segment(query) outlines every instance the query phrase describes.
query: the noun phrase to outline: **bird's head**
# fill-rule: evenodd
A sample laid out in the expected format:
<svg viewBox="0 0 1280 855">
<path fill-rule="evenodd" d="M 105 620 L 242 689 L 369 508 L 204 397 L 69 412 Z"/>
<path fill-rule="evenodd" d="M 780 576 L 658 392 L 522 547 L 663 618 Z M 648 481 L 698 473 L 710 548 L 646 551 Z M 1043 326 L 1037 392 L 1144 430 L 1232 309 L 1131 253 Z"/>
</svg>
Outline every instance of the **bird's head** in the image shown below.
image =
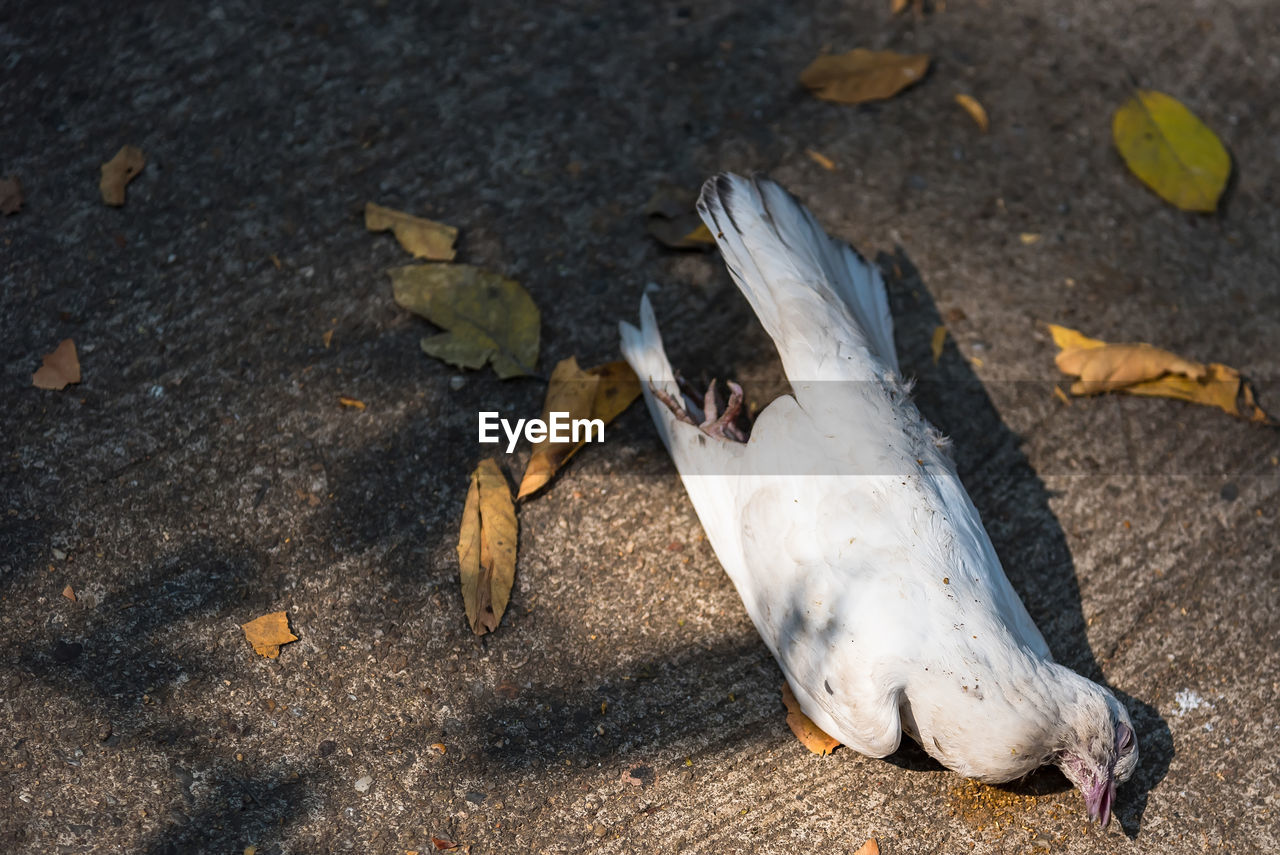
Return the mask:
<svg viewBox="0 0 1280 855">
<path fill-rule="evenodd" d="M 1076 721 L 1072 722 L 1063 747 L 1058 752 L 1056 762 L 1064 774 L 1082 793 L 1091 819 L 1097 820 L 1104 828 L 1110 820 L 1117 784 L 1128 780 L 1136 769 L 1138 758 L 1137 740 L 1128 713 L 1109 692 L 1100 689 L 1099 696 L 1088 697 L 1081 707 Z"/>
</svg>

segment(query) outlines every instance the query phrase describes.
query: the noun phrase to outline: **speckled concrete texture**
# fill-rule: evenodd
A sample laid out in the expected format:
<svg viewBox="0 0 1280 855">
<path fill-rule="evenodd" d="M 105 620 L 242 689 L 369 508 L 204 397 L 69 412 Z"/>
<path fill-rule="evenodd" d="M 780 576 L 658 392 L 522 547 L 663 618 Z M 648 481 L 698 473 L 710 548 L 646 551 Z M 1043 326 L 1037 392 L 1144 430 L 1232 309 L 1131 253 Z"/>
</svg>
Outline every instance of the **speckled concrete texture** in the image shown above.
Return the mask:
<svg viewBox="0 0 1280 855">
<path fill-rule="evenodd" d="M 1280 848 L 1280 563 L 1277 559 L 1277 434 L 1177 402 L 1113 398 L 1059 403 L 1048 320 L 1112 340 L 1143 340 L 1243 369 L 1278 407 L 1280 21 L 1267 1 L 951 2 L 919 18 L 876 2 L 474 3 L 232 3 L 0 3 L 0 173 L 22 179 L 26 208 L 0 220 L 0 435 L 0 848 L 7 852 L 433 852 L 432 836 L 493 852 L 849 852 L 874 835 L 885 852 L 1260 853 Z M 544 311 L 542 369 L 574 353 L 585 366 L 617 357 L 616 320 L 632 317 L 649 282 L 673 359 L 693 376 L 736 376 L 760 390 L 780 387 L 776 357 L 714 256 L 666 251 L 645 234 L 642 204 L 661 180 L 692 186 L 720 169 L 768 171 L 888 271 L 900 349 L 926 414 L 955 439 L 959 464 L 1011 576 L 1059 659 L 1112 686 L 1134 714 L 1143 760 L 1108 830 L 1087 827 L 1081 800 L 1053 770 L 1006 788 L 973 787 L 908 747 L 888 760 L 806 754 L 785 728 L 777 670 L 718 565 L 642 407 L 630 410 L 521 513 L 519 573 L 500 631 L 477 640 L 464 622 L 453 549 L 468 472 L 488 452 L 473 440 L 477 409 L 536 415 L 543 385 L 458 372 L 417 351 L 427 325 L 394 307 L 384 269 L 407 260 L 390 236 L 365 233 L 360 212 L 368 199 L 458 225 L 461 259 L 520 279 Z M 1169 91 L 1221 134 L 1237 171 L 1220 215 L 1195 217 L 1170 209 L 1128 174 L 1110 144 L 1110 115 L 1134 85 Z M 928 51 L 936 59 L 928 80 L 890 101 L 855 109 L 814 101 L 794 81 L 822 46 Z M 150 157 L 120 210 L 98 201 L 98 166 L 129 142 Z M 61 393 L 30 388 L 41 355 L 69 336 L 79 346 L 85 381 Z M 238 625 L 284 608 L 299 639 L 273 661 L 254 656 Z M 984 137 L 952 99 L 973 94 L 993 120 Z M 943 322 L 951 334 L 936 366 L 928 337 Z M 526 450 L 501 460 L 518 473 Z M 805 148 L 837 163 L 824 172 Z"/>
</svg>

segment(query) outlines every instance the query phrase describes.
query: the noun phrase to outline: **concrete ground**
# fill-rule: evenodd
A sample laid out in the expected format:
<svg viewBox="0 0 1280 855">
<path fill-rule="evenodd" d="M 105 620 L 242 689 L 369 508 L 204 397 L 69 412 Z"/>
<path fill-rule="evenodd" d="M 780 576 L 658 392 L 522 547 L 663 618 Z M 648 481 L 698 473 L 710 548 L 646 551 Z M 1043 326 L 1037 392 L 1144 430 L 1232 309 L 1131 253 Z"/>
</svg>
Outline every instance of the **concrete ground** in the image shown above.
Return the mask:
<svg viewBox="0 0 1280 855">
<path fill-rule="evenodd" d="M 1046 321 L 1112 340 L 1144 340 L 1243 369 L 1278 407 L 1280 23 L 1263 0 L 1158 0 L 1148 3 L 954 2 L 923 16 L 889 17 L 887 0 L 790 5 L 759 0 L 581 4 L 356 2 L 8 4 L 0 8 L 0 174 L 20 177 L 27 206 L 0 221 L 0 336 L 6 405 L 0 419 L 0 848 L 7 852 L 431 852 L 435 836 L 474 852 L 850 852 L 872 835 L 886 852 L 1266 852 L 1280 847 L 1280 564 L 1276 556 L 1278 434 L 1178 402 L 1114 398 L 1059 403 Z M 384 269 L 407 260 L 390 236 L 365 233 L 359 212 L 369 199 L 460 226 L 460 259 L 519 278 L 543 309 L 542 369 L 573 353 L 585 366 L 617 357 L 615 321 L 632 316 L 649 281 L 675 362 L 768 388 L 780 380 L 771 348 L 713 255 L 676 254 L 647 238 L 641 206 L 661 180 L 693 186 L 720 169 L 767 171 L 809 203 L 829 228 L 881 257 L 890 276 L 901 351 L 927 414 L 955 439 L 962 471 L 1016 585 L 1059 659 L 1114 687 L 1134 715 L 1143 760 L 1106 832 L 1086 824 L 1082 800 L 1054 770 L 1007 788 L 976 787 L 907 748 L 886 762 L 843 750 L 819 760 L 790 737 L 779 700 L 780 675 L 719 568 L 643 409 L 636 406 L 572 462 L 547 494 L 523 507 L 517 588 L 500 630 L 476 639 L 464 622 L 453 548 L 469 470 L 491 450 L 473 442 L 477 409 L 536 415 L 544 387 L 451 369 L 417 351 L 428 325 L 394 307 Z M 1237 173 L 1218 216 L 1175 212 L 1130 176 L 1110 144 L 1110 115 L 1136 84 L 1178 96 L 1225 139 Z M 926 82 L 880 105 L 847 108 L 811 99 L 795 78 L 823 46 L 930 52 L 935 66 Z M 120 210 L 98 201 L 98 166 L 129 142 L 150 157 Z M 30 388 L 41 355 L 69 336 L 79 347 L 85 380 L 61 393 Z M 299 639 L 273 661 L 254 656 L 238 625 L 284 608 Z M 973 94 L 992 115 L 984 137 L 952 99 Z M 942 321 L 952 336 L 936 367 L 927 340 Z M 838 165 L 827 173 L 804 154 L 810 147 Z M 526 450 L 502 462 L 519 473 Z"/>
</svg>

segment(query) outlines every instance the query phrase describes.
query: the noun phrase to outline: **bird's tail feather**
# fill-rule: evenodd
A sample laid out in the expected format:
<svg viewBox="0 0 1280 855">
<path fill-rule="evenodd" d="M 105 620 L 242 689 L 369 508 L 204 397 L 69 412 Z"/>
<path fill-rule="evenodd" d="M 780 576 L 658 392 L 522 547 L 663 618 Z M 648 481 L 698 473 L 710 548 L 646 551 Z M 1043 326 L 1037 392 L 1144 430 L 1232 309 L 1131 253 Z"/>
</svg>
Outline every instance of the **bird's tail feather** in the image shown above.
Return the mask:
<svg viewBox="0 0 1280 855">
<path fill-rule="evenodd" d="M 846 243 L 828 237 L 813 215 L 782 187 L 765 178 L 746 179 L 726 172 L 704 183 L 697 209 L 716 240 L 732 275 L 781 353 L 788 375 L 797 380 L 792 371 L 816 370 L 822 356 L 841 352 L 843 345 L 862 346 L 897 374 L 898 368 L 886 290 L 880 272 Z"/>
</svg>

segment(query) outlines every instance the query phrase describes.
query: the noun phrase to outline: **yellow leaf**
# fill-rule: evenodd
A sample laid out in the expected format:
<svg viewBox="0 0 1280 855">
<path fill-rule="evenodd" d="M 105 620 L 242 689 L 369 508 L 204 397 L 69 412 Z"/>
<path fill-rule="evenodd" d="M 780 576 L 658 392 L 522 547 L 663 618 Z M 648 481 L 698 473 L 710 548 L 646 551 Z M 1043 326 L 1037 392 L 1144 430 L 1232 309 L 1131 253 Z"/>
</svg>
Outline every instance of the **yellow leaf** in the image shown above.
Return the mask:
<svg viewBox="0 0 1280 855">
<path fill-rule="evenodd" d="M 290 631 L 286 611 L 280 611 L 264 615 L 241 626 L 246 638 L 252 645 L 256 653 L 265 657 L 274 659 L 279 657 L 281 645 L 298 640 Z"/>
<path fill-rule="evenodd" d="M 1269 425 L 1276 423 L 1258 404 L 1251 384 L 1231 367 L 1216 363 L 1202 364 L 1146 344 L 1110 344 L 1086 337 L 1071 329 L 1050 325 L 1051 334 L 1061 351 L 1054 360 L 1062 372 L 1081 378 L 1070 387 L 1072 395 L 1088 395 L 1110 391 L 1145 396 L 1172 398 L 1218 408 L 1238 418 Z"/>
<path fill-rule="evenodd" d="M 931 338 L 931 350 L 934 364 L 938 363 L 942 355 L 947 334 L 947 327 L 944 325 L 940 325 L 935 328 Z"/>
<path fill-rule="evenodd" d="M 870 838 L 860 847 L 854 855 L 881 855 L 876 838 Z"/>
<path fill-rule="evenodd" d="M 423 338 L 420 345 L 427 354 L 461 367 L 479 368 L 489 362 L 500 379 L 532 374 L 537 360 L 540 330 L 540 312 L 530 296 L 517 282 L 470 265 L 452 264 L 426 264 L 394 268 L 389 271 L 396 303 L 449 332 Z"/>
<path fill-rule="evenodd" d="M 705 223 L 699 223 L 693 230 L 683 237 L 681 242 L 685 244 L 694 243 L 709 244 L 714 244 L 715 240 Z"/>
<path fill-rule="evenodd" d="M 454 244 L 459 231 L 454 227 L 404 213 L 369 202 L 365 209 L 365 228 L 371 232 L 392 231 L 402 247 L 416 257 L 433 261 L 451 261 L 455 256 Z"/>
<path fill-rule="evenodd" d="M 54 351 L 44 356 L 41 367 L 32 375 L 32 383 L 35 387 L 48 390 L 60 390 L 71 384 L 79 383 L 81 379 L 81 371 L 76 348 L 72 339 L 64 339 Z"/>
<path fill-rule="evenodd" d="M 125 186 L 141 172 L 146 163 L 145 154 L 137 147 L 125 144 L 112 159 L 101 166 L 100 191 L 103 202 L 110 206 L 119 207 L 125 205 Z"/>
<path fill-rule="evenodd" d="M 625 361 L 616 361 L 585 371 L 579 368 L 575 358 L 571 357 L 558 363 L 551 376 L 542 416 L 542 421 L 547 422 L 552 412 L 567 413 L 570 420 L 583 419 L 599 420 L 602 425 L 607 425 L 639 396 L 641 391 L 638 379 Z M 520 484 L 517 499 L 525 498 L 545 486 L 559 469 L 586 443 L 589 432 L 584 431 L 576 441 L 553 442 L 548 439 L 536 444 Z"/>
<path fill-rule="evenodd" d="M 1138 90 L 1115 114 L 1113 121 L 1113 137 L 1116 146 L 1131 171 L 1162 198 L 1183 211 L 1214 212 L 1231 173 L 1231 159 L 1218 137 L 1179 101 L 1165 94 L 1149 90 Z"/>
<path fill-rule="evenodd" d="M 818 98 L 839 103 L 854 104 L 890 98 L 901 90 L 922 80 L 930 64 L 929 56 L 922 54 L 906 55 L 888 51 L 875 52 L 862 49 L 856 49 L 844 54 L 819 56 L 800 74 L 800 82 Z"/>
<path fill-rule="evenodd" d="M 806 149 L 805 154 L 819 166 L 828 171 L 834 171 L 837 169 L 836 165 L 832 160 L 816 150 L 810 149 Z"/>
<path fill-rule="evenodd" d="M 1025 246 L 1029 246 L 1039 242 L 1041 239 L 1041 235 L 1034 233 L 1020 233 L 1019 238 L 1021 243 Z"/>
<path fill-rule="evenodd" d="M 824 732 L 805 715 L 788 684 L 784 682 L 782 689 L 782 698 L 787 711 L 786 723 L 798 739 L 810 752 L 823 756 L 829 754 L 841 743 Z"/>
<path fill-rule="evenodd" d="M 339 403 L 344 407 L 353 408 L 363 412 L 366 408 L 366 406 L 364 402 L 357 399 L 341 396 L 338 399 Z"/>
<path fill-rule="evenodd" d="M 505 477 L 495 460 L 487 458 L 473 472 L 464 508 L 457 549 L 465 611 L 470 626 L 478 636 L 497 629 L 507 604 L 514 579 L 518 528 L 509 487 Z"/>
<path fill-rule="evenodd" d="M 1072 329 L 1051 324 L 1048 327 L 1055 344 L 1061 350 L 1103 347 L 1107 344 L 1101 340 L 1091 339 Z"/>
<path fill-rule="evenodd" d="M 642 209 L 647 218 L 646 228 L 650 235 L 669 248 L 705 250 L 714 245 L 714 238 L 699 218 L 695 210 L 696 194 L 686 188 L 662 182 Z"/>
<path fill-rule="evenodd" d="M 989 129 L 989 119 L 985 108 L 974 98 L 966 94 L 958 94 L 954 96 L 956 103 L 960 105 L 970 116 L 978 126 L 982 133 L 987 133 Z"/>
</svg>

